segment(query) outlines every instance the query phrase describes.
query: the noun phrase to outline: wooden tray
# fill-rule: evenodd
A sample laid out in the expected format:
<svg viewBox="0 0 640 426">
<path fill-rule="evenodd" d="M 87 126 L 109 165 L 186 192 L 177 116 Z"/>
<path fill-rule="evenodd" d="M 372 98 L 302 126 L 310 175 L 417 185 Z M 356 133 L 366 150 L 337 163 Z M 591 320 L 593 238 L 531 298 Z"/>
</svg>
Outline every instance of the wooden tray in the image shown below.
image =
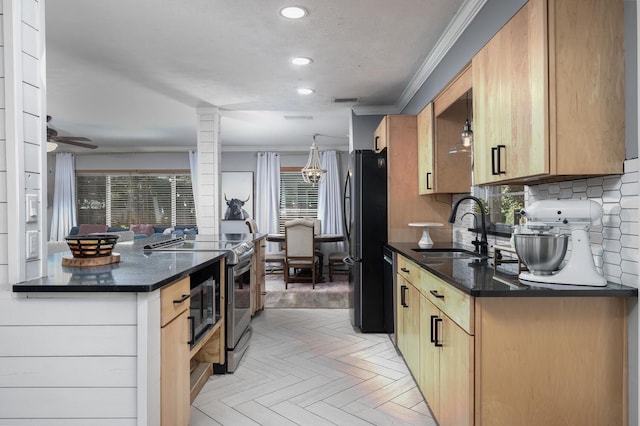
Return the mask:
<svg viewBox="0 0 640 426">
<path fill-rule="evenodd" d="M 77 258 L 70 254 L 63 256 L 62 263 L 63 266 L 73 266 L 77 267 L 94 266 L 98 266 L 111 264 L 120 262 L 120 254 L 112 251 L 112 254 L 108 256 L 92 257 Z"/>
</svg>

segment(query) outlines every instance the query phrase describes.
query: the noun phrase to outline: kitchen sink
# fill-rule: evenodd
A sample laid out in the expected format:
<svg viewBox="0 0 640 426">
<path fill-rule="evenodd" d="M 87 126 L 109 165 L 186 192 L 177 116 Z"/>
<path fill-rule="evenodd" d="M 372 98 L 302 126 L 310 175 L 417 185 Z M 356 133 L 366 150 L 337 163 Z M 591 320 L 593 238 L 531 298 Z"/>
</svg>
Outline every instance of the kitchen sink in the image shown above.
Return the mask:
<svg viewBox="0 0 640 426">
<path fill-rule="evenodd" d="M 453 248 L 412 248 L 413 251 L 421 254 L 426 257 L 431 258 L 461 259 L 487 258 L 488 257 L 475 252 L 463 249 Z"/>
</svg>

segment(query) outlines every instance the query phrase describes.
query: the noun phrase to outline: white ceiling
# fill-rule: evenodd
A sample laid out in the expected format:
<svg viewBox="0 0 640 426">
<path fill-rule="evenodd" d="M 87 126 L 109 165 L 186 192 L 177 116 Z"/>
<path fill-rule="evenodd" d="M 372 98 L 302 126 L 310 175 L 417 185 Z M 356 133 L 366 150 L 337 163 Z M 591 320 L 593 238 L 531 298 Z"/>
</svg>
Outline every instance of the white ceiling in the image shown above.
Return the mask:
<svg viewBox="0 0 640 426">
<path fill-rule="evenodd" d="M 294 21 L 279 16 L 278 11 L 291 3 L 284 0 L 111 0 L 105 1 L 57 0 L 46 4 L 47 82 L 47 111 L 60 135 L 86 136 L 101 147 L 95 150 L 75 149 L 82 153 L 142 150 L 156 151 L 193 148 L 196 144 L 197 107 L 218 106 L 221 112 L 221 139 L 224 150 L 308 149 L 314 133 L 321 148 L 347 147 L 350 109 L 383 106 L 402 107 L 419 86 L 429 59 L 433 62 L 435 48 L 444 32 L 450 33 L 475 0 L 370 0 L 296 0 L 293 4 L 304 6 L 310 12 L 307 17 Z M 315 61 L 307 67 L 294 66 L 288 62 L 293 56 L 309 56 Z M 307 96 L 297 95 L 296 88 L 305 86 L 315 89 L 315 93 Z M 358 103 L 333 103 L 335 97 L 357 97 Z M 286 120 L 283 116 L 310 116 L 314 118 Z"/>
</svg>

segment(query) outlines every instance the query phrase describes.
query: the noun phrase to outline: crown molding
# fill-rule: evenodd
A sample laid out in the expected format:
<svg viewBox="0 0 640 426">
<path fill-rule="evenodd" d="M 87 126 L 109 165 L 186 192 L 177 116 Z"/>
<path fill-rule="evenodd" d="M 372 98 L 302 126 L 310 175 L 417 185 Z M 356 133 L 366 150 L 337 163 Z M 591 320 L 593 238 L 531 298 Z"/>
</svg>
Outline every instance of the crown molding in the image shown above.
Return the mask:
<svg viewBox="0 0 640 426">
<path fill-rule="evenodd" d="M 425 82 L 444 57 L 485 4 L 488 0 L 466 0 L 459 9 L 428 56 L 407 86 L 397 101 L 396 108 L 398 111 L 402 111 Z"/>
<path fill-rule="evenodd" d="M 302 154 L 307 155 L 309 154 L 310 144 L 305 146 L 297 145 L 280 145 L 276 146 L 272 145 L 268 147 L 264 145 L 221 145 L 221 152 L 251 152 L 255 153 L 260 152 L 273 152 L 295 154 Z M 340 152 L 349 150 L 348 144 L 342 143 L 344 144 L 318 144 L 319 151 L 335 150 Z"/>
<path fill-rule="evenodd" d="M 397 105 L 381 105 L 377 106 L 353 106 L 352 108 L 353 112 L 357 115 L 380 115 L 397 114 L 401 111 L 397 107 Z"/>
</svg>

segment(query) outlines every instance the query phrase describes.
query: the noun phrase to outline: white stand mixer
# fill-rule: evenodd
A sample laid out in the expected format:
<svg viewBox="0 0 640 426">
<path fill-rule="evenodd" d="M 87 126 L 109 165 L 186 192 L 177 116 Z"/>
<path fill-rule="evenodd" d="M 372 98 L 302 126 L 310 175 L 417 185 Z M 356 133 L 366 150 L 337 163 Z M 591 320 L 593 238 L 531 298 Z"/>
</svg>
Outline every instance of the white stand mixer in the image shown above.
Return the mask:
<svg viewBox="0 0 640 426">
<path fill-rule="evenodd" d="M 549 227 L 566 226 L 571 229 L 572 250 L 567 263 L 560 269 L 550 275 L 542 275 L 529 272 L 523 272 L 519 274 L 519 279 L 526 281 L 555 284 L 590 286 L 607 286 L 606 280 L 596 269 L 590 246 L 588 231 L 591 225 L 599 225 L 603 212 L 602 206 L 593 200 L 544 200 L 533 203 L 525 209 L 520 212 L 527 220 L 525 227 L 538 228 L 541 223 Z"/>
</svg>

